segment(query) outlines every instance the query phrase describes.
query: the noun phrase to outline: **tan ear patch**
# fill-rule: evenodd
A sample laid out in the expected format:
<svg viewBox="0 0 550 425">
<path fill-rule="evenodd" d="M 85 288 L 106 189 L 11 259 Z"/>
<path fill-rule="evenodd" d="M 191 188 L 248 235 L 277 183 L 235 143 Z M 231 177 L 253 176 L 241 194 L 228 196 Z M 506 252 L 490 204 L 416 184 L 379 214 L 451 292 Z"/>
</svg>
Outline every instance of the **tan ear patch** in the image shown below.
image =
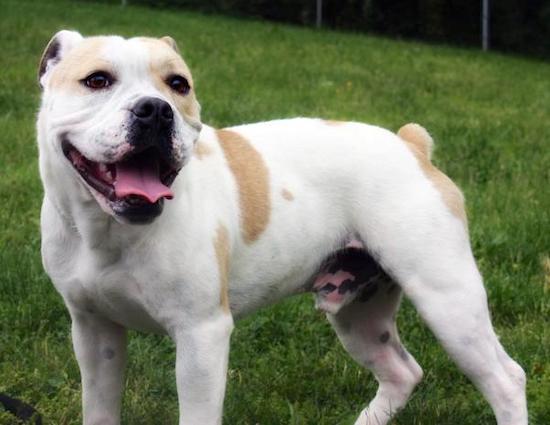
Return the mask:
<svg viewBox="0 0 550 425">
<path fill-rule="evenodd" d="M 80 81 L 88 76 L 89 73 L 96 70 L 102 70 L 112 72 L 112 64 L 100 58 L 99 53 L 106 43 L 106 37 L 91 37 L 85 39 L 77 46 L 53 69 L 49 84 L 53 88 L 65 88 L 76 92 L 87 93 L 87 89 L 82 85 Z"/>
<path fill-rule="evenodd" d="M 229 301 L 229 293 L 228 295 L 229 287 L 229 237 L 227 229 L 224 225 L 220 223 L 216 231 L 216 235 L 214 239 L 214 246 L 218 267 L 220 286 L 220 305 L 225 312 L 230 312 Z"/>
<path fill-rule="evenodd" d="M 170 46 L 175 52 L 179 54 L 180 52 L 176 42 L 172 37 L 168 36 L 163 36 L 165 37 L 161 37 L 160 40 Z"/>
<path fill-rule="evenodd" d="M 247 244 L 255 241 L 266 228 L 270 219 L 271 205 L 269 190 L 269 174 L 266 164 L 257 150 L 242 136 L 234 131 L 222 129 L 217 131 L 217 136 L 231 170 L 235 177 L 238 188 L 243 238 Z"/>
</svg>

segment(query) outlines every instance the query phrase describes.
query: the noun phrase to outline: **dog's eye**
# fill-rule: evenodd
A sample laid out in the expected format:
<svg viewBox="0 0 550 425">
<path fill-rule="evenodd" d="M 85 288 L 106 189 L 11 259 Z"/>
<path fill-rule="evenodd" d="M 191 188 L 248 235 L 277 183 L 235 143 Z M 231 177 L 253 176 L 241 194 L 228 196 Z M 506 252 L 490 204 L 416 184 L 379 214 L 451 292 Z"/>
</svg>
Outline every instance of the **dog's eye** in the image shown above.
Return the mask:
<svg viewBox="0 0 550 425">
<path fill-rule="evenodd" d="M 172 75 L 174 76 L 170 76 L 167 80 L 167 83 L 170 87 L 173 90 L 182 95 L 184 95 L 188 94 L 191 88 L 187 79 L 179 75 Z"/>
<path fill-rule="evenodd" d="M 114 81 L 112 76 L 105 72 L 96 72 L 91 74 L 83 80 L 84 84 L 88 87 L 94 90 L 108 88 Z"/>
</svg>

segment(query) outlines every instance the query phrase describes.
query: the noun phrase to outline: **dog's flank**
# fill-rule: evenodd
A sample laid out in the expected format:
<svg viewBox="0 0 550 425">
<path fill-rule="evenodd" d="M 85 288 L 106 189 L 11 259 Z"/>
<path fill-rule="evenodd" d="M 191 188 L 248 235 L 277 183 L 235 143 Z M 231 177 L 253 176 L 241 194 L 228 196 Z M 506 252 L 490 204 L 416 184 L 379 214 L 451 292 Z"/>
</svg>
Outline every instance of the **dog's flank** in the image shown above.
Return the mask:
<svg viewBox="0 0 550 425">
<path fill-rule="evenodd" d="M 358 416 L 355 425 L 385 425 L 403 407 L 424 373 L 400 341 L 395 319 L 403 293 L 408 297 L 451 357 L 488 399 L 499 425 L 527 425 L 524 371 L 506 354 L 491 325 L 485 290 L 471 251 L 462 196 L 455 184 L 431 163 L 432 139 L 424 128 L 409 123 L 396 133 L 368 124 L 299 118 L 258 123 L 218 130 L 202 124 L 193 79 L 172 38 L 83 37 L 76 32 L 61 31 L 49 43 L 39 67 L 42 101 L 37 126 L 40 171 L 45 193 L 41 217 L 43 264 L 71 314 L 73 343 L 82 378 L 83 425 L 119 425 L 128 328 L 169 334 L 175 343 L 180 425 L 221 425 L 230 338 L 233 320 L 307 288 L 315 294 L 317 307 L 323 310 L 344 347 L 358 363 L 373 372 L 380 389 Z"/>
</svg>

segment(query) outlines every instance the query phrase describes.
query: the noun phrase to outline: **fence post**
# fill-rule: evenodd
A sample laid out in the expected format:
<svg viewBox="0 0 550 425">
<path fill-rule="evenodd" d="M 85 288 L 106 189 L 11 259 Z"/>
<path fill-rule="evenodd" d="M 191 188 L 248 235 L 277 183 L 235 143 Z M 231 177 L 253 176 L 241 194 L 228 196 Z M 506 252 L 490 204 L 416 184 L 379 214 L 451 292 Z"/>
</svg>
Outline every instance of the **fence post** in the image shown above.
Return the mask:
<svg viewBox="0 0 550 425">
<path fill-rule="evenodd" d="M 316 3 L 316 26 L 317 28 L 321 28 L 322 24 L 322 0 L 317 0 Z"/>
<path fill-rule="evenodd" d="M 482 47 L 483 51 L 488 51 L 490 46 L 489 31 L 490 6 L 489 4 L 490 0 L 482 0 L 482 14 L 481 18 L 482 22 Z"/>
</svg>

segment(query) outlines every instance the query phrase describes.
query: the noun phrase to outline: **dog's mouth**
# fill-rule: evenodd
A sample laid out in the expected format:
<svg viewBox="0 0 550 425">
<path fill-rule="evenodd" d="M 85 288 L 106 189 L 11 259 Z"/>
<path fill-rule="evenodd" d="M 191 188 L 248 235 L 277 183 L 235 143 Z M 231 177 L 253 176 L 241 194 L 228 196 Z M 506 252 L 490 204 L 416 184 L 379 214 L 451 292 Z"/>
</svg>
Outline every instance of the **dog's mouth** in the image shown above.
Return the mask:
<svg viewBox="0 0 550 425">
<path fill-rule="evenodd" d="M 160 205 L 164 198 L 172 199 L 174 195 L 170 187 L 179 172 L 161 157 L 160 153 L 156 148 L 152 147 L 137 153 L 132 152 L 120 161 L 111 163 L 102 163 L 93 161 L 87 158 L 68 142 L 64 142 L 62 146 L 64 154 L 75 169 L 89 186 L 102 195 L 108 200 L 116 214 L 124 210 L 123 215 L 127 215 L 127 210 L 134 208 L 130 213 L 135 213 L 137 207 L 142 207 L 146 210 L 154 205 Z"/>
</svg>

